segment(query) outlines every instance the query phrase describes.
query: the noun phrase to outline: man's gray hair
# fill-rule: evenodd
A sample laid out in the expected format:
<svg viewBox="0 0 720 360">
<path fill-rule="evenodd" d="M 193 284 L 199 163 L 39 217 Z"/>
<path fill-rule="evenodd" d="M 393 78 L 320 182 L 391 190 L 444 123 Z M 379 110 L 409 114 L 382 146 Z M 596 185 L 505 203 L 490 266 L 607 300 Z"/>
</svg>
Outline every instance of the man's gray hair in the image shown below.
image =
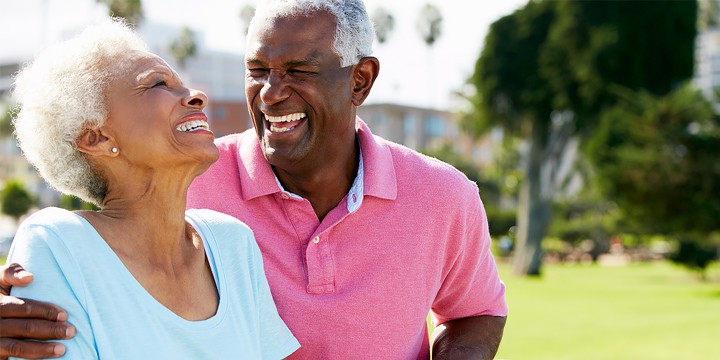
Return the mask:
<svg viewBox="0 0 720 360">
<path fill-rule="evenodd" d="M 48 47 L 32 62 L 23 67 L 16 77 L 13 94 L 20 108 L 13 120 L 16 136 L 24 155 L 37 170 L 49 185 L 64 193 L 73 195 L 100 206 L 107 192 L 107 185 L 103 176 L 91 166 L 86 156 L 75 148 L 75 143 L 84 130 L 98 128 L 104 124 L 108 114 L 106 93 L 107 87 L 114 74 L 124 65 L 119 61 L 126 52 L 136 50 L 147 51 L 147 46 L 123 20 L 111 19 L 86 29 L 77 37 Z"/>
<path fill-rule="evenodd" d="M 356 64 L 361 58 L 372 54 L 372 45 L 374 37 L 374 27 L 362 0 L 269 0 L 261 1 L 250 24 L 251 28 L 255 19 L 263 19 L 294 16 L 306 16 L 321 11 L 327 11 L 336 18 L 337 24 L 333 45 L 335 51 L 339 56 L 343 67 Z"/>
</svg>

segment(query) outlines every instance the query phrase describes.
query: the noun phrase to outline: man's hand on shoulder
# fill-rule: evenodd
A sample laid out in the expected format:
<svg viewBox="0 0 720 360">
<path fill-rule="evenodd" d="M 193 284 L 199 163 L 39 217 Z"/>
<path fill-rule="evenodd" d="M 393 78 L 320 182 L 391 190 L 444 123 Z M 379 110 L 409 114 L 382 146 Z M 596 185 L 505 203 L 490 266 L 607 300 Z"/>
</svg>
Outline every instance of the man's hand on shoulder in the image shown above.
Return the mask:
<svg viewBox="0 0 720 360">
<path fill-rule="evenodd" d="M 18 264 L 11 264 L 0 267 L 0 359 L 5 359 L 10 356 L 30 359 L 59 357 L 66 351 L 63 344 L 52 342 L 39 342 L 31 340 L 52 340 L 72 338 L 75 334 L 75 330 L 70 324 L 66 323 L 67 313 L 55 305 L 29 299 L 17 298 L 9 295 L 12 286 L 26 286 L 33 280 L 33 276 Z"/>
<path fill-rule="evenodd" d="M 448 321 L 436 328 L 433 334 L 433 344 L 432 349 L 433 359 L 437 360 L 454 359 L 452 360 L 469 359 L 476 359 L 489 360 L 493 359 L 499 347 L 507 317 L 493 316 L 475 316 Z"/>
</svg>

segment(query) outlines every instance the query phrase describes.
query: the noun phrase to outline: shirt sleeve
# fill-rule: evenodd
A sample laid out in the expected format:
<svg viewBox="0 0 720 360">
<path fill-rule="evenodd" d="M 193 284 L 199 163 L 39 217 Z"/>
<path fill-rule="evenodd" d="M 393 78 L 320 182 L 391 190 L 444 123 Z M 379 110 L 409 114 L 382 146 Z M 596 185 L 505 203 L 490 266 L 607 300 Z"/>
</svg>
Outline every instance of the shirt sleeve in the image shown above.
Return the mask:
<svg viewBox="0 0 720 360">
<path fill-rule="evenodd" d="M 279 315 L 274 301 L 272 297 L 267 279 L 265 275 L 261 254 L 257 245 L 253 240 L 252 253 L 252 271 L 256 297 L 255 299 L 259 317 L 260 331 L 259 335 L 263 357 L 269 359 L 281 359 L 287 357 L 301 346 Z"/>
<path fill-rule="evenodd" d="M 465 227 L 462 238 L 448 240 L 458 256 L 444 260 L 452 262 L 447 266 L 449 271 L 432 306 L 432 316 L 433 324 L 437 326 L 447 321 L 459 318 L 484 315 L 497 316 L 506 316 L 508 311 L 505 299 L 505 287 L 499 276 L 494 258 L 490 249 L 491 242 L 486 215 L 481 200 L 476 196 L 472 211 L 468 211 L 463 215 L 466 219 L 459 219 L 458 223 Z"/>
<path fill-rule="evenodd" d="M 98 359 L 92 330 L 88 316 L 81 301 L 82 297 L 82 289 L 78 289 L 70 283 L 76 283 L 79 276 L 79 269 L 64 244 L 52 229 L 42 225 L 34 224 L 23 224 L 18 231 L 13 241 L 7 262 L 17 262 L 34 275 L 34 281 L 26 287 L 13 287 L 10 294 L 17 297 L 28 298 L 53 303 L 63 308 L 68 314 L 68 320 L 76 329 L 76 336 L 68 340 L 59 340 L 66 346 L 66 352 L 64 358 L 77 359 Z"/>
</svg>

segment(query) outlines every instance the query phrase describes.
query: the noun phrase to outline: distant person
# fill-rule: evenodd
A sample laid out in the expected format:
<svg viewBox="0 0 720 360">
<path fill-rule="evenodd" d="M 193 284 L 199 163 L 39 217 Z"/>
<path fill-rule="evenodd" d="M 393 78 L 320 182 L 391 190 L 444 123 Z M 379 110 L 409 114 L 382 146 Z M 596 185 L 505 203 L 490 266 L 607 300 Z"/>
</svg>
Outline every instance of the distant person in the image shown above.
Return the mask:
<svg viewBox="0 0 720 360">
<path fill-rule="evenodd" d="M 233 217 L 210 210 L 185 210 L 187 189 L 193 180 L 219 158 L 203 109 L 207 104 L 207 95 L 187 87 L 163 59 L 146 51 L 144 43 L 123 23 L 116 19 L 88 29 L 77 37 L 49 48 L 18 74 L 15 93 L 21 109 L 14 121 L 17 136 L 24 154 L 51 186 L 96 204 L 99 211 L 71 211 L 51 207 L 36 212 L 22 223 L 12 244 L 8 261 L 21 263 L 37 277 L 28 287 L 13 287 L 11 295 L 45 300 L 64 308 L 77 334 L 53 347 L 53 353 L 75 359 L 282 359 L 300 346 L 277 313 L 263 269 L 261 254 L 250 229 Z M 6 341 L 4 355 L 50 355 L 39 352 L 9 354 Z M 13 331 L 3 322 L 4 336 Z"/>
<path fill-rule="evenodd" d="M 240 218 L 253 229 L 264 258 L 267 277 L 280 314 L 302 345 L 290 359 L 429 359 L 432 345 L 433 359 L 492 359 L 499 347 L 506 318 L 505 290 L 491 252 L 487 220 L 476 185 L 451 166 L 373 135 L 367 125 L 356 116 L 356 110 L 366 99 L 379 72 L 379 60 L 370 55 L 374 29 L 361 0 L 273 0 L 260 2 L 249 29 L 246 47 L 246 96 L 255 129 L 216 140 L 221 158 L 193 183 L 188 194 L 189 208 L 208 207 Z M 33 338 L 63 328 L 63 323 L 34 321 Z M 30 312 L 58 313 L 51 305 L 34 303 L 29 307 L 18 307 Z M 438 328 L 432 341 L 427 334 L 426 317 L 430 311 Z M 19 266 L 6 271 L 6 285 L 25 283 L 16 277 Z M 33 322 L 14 312 L 13 327 Z M 30 354 L 35 344 L 22 343 L 22 348 Z"/>
</svg>

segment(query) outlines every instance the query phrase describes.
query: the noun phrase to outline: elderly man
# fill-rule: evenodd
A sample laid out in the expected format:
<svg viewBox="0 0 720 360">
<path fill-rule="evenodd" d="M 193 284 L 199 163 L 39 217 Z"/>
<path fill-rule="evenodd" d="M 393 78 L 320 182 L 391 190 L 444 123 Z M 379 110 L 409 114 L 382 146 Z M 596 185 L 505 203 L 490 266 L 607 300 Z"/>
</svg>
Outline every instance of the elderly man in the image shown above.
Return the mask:
<svg viewBox="0 0 720 360">
<path fill-rule="evenodd" d="M 302 345 L 290 358 L 296 359 L 429 359 L 431 348 L 425 320 L 429 311 L 438 327 L 433 335 L 433 359 L 492 359 L 500 343 L 507 313 L 504 292 L 490 248 L 487 219 L 475 185 L 451 166 L 375 136 L 356 114 L 356 110 L 366 99 L 379 72 L 379 60 L 371 56 L 372 24 L 361 0 L 282 0 L 262 2 L 251 23 L 246 46 L 246 96 L 255 129 L 216 140 L 221 159 L 191 185 L 188 207 L 213 209 L 238 217 L 253 229 L 264 259 L 267 278 L 280 315 Z M 51 356 L 51 345 L 23 342 L 16 338 L 56 339 L 65 337 L 65 313 L 53 306 L 30 300 L 24 306 L 10 296 L 1 299 L 0 314 L 0 355 Z M 4 285 L 23 285 L 18 266 L 6 269 Z M 40 317 L 48 320 L 24 320 L 31 317 Z"/>
</svg>

